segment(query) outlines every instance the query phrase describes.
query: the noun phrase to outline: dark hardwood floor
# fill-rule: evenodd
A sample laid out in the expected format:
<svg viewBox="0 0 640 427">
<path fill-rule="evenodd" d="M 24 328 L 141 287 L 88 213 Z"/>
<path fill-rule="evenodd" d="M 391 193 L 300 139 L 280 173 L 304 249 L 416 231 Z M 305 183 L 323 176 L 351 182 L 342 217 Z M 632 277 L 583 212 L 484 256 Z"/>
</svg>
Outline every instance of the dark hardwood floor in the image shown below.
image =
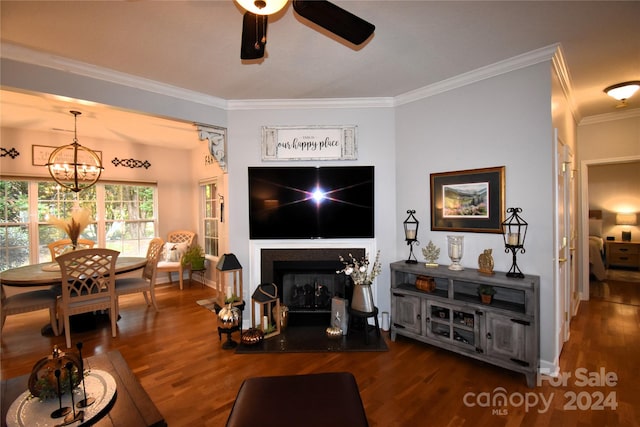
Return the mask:
<svg viewBox="0 0 640 427">
<path fill-rule="evenodd" d="M 356 377 L 369 422 L 372 427 L 441 426 L 640 426 L 640 384 L 638 377 L 640 346 L 640 306 L 596 299 L 581 304 L 578 316 L 572 320 L 571 340 L 565 344 L 560 363 L 562 374 L 571 376 L 562 384 L 553 384 L 544 379 L 539 387 L 527 389 L 524 376 L 401 337 L 393 343 L 386 334 L 389 352 L 269 354 L 236 355 L 233 351 L 223 350 L 217 334 L 216 315 L 196 304 L 197 300 L 215 296 L 215 291 L 195 283 L 181 291 L 175 287 L 159 287 L 157 294 L 160 312 L 147 308 L 141 294 L 122 297 L 117 339 L 112 337 L 107 323 L 96 330 L 72 335 L 72 342 L 83 341 L 85 357 L 118 348 L 170 426 L 224 426 L 240 384 L 246 377 L 350 370 Z M 9 317 L 2 332 L 1 363 L 2 379 L 29 373 L 36 360 L 50 353 L 55 344 L 64 347 L 64 337 L 47 338 L 40 335 L 40 327 L 48 321 L 47 311 Z M 592 377 L 601 370 L 617 375 L 616 385 L 605 385 Z M 505 406 L 493 400 L 502 394 L 507 400 Z M 590 373 L 592 386 L 584 384 L 585 375 Z M 325 401 L 327 411 L 331 411 L 331 395 Z M 309 417 L 321 417 L 323 413 L 310 413 Z M 640 284 L 629 284 L 638 292 Z M 287 411 L 287 402 L 282 402 L 282 410 Z"/>
</svg>

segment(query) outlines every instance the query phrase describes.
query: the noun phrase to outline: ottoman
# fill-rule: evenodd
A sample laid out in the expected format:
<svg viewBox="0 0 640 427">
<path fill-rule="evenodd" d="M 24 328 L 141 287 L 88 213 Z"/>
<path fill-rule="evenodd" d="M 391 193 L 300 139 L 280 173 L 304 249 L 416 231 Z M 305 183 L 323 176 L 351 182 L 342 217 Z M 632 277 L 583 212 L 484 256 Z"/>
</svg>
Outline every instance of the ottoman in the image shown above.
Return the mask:
<svg viewBox="0 0 640 427">
<path fill-rule="evenodd" d="M 354 376 L 346 372 L 302 375 L 258 377 L 246 379 L 241 386 L 227 421 L 226 427 L 368 427 L 368 423 Z"/>
</svg>

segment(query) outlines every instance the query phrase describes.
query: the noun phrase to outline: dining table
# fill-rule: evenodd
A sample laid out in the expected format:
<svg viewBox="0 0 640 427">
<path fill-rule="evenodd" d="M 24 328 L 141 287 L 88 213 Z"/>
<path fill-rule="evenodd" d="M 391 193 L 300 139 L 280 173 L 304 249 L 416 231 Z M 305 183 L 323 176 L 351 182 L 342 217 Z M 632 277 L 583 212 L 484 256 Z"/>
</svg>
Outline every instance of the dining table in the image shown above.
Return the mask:
<svg viewBox="0 0 640 427">
<path fill-rule="evenodd" d="M 46 263 L 32 264 L 13 268 L 0 272 L 0 283 L 5 286 L 24 287 L 35 287 L 51 285 L 60 285 L 62 280 L 62 276 L 58 262 L 48 262 Z M 116 261 L 115 271 L 116 275 L 131 272 L 143 268 L 148 260 L 144 257 L 118 257 Z"/>
<path fill-rule="evenodd" d="M 62 276 L 58 262 L 47 262 L 45 263 L 34 264 L 8 269 L 0 273 L 0 285 L 24 288 L 31 287 L 54 286 L 61 286 Z M 116 261 L 115 272 L 116 275 L 128 273 L 141 269 L 146 265 L 147 261 L 146 257 L 118 257 Z M 89 313 L 84 315 L 80 314 L 72 316 L 72 322 L 71 326 L 72 330 L 79 331 L 96 328 L 96 316 Z M 53 336 L 53 331 L 50 324 L 46 324 L 41 329 L 42 336 Z"/>
</svg>

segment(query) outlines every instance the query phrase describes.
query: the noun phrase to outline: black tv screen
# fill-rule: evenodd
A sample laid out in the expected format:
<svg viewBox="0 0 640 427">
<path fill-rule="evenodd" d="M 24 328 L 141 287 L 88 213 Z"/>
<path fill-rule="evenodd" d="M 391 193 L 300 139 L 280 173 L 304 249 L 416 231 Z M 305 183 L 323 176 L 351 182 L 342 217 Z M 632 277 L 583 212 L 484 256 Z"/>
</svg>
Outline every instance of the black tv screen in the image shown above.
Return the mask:
<svg viewBox="0 0 640 427">
<path fill-rule="evenodd" d="M 321 238 L 374 238 L 374 166 L 352 166 L 350 167 L 252 167 L 248 168 L 249 186 L 249 218 L 251 239 L 298 239 Z"/>
</svg>

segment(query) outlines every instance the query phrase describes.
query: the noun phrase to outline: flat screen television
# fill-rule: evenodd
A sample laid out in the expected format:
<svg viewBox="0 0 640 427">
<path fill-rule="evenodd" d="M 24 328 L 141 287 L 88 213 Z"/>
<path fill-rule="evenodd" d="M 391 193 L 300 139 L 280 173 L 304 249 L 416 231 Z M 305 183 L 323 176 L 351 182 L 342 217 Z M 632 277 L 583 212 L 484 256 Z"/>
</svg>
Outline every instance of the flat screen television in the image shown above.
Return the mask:
<svg viewBox="0 0 640 427">
<path fill-rule="evenodd" d="M 308 239 L 331 238 L 374 238 L 374 166 L 348 166 L 346 167 L 252 167 L 248 168 L 250 239 Z"/>
</svg>

